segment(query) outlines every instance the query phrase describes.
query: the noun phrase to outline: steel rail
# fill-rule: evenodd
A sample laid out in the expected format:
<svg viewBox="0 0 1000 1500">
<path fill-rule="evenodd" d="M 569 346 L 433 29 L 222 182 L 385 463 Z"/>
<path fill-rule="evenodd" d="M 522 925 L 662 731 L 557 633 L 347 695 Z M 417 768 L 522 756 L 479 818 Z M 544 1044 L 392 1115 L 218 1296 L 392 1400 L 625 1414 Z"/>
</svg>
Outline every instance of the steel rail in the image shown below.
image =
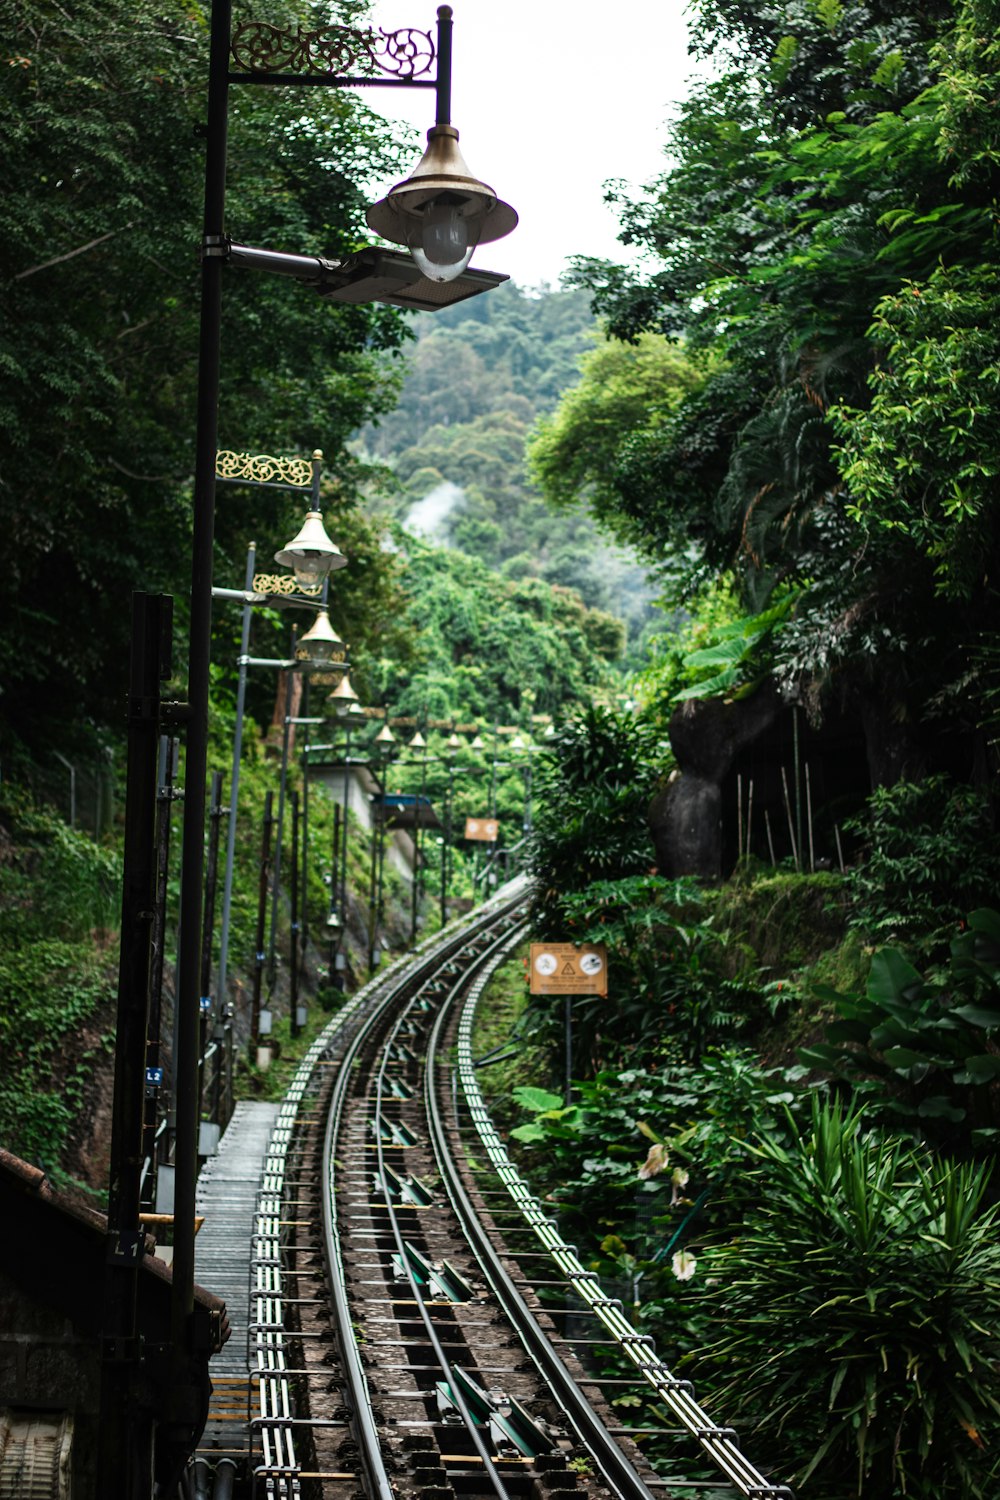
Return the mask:
<svg viewBox="0 0 1000 1500">
<path fill-rule="evenodd" d="M 747 1500 L 795 1500 L 789 1486 L 771 1484 L 740 1450 L 734 1430 L 715 1423 L 695 1400 L 691 1381 L 676 1378 L 656 1353 L 651 1336 L 638 1332 L 625 1316 L 620 1300 L 606 1296 L 594 1274 L 580 1263 L 575 1247 L 565 1244 L 558 1226 L 548 1215 L 510 1159 L 489 1115 L 479 1084 L 472 1053 L 472 1032 L 475 1010 L 489 977 L 526 935 L 526 928 L 508 936 L 484 962 L 468 991 L 459 1024 L 456 1068 L 468 1109 L 491 1164 L 518 1208 L 569 1284 L 611 1336 L 619 1348 L 689 1434 L 696 1438 L 706 1455 Z"/>
<path fill-rule="evenodd" d="M 299 1109 L 318 1063 L 344 1041 L 350 1028 L 363 1026 L 397 1000 L 399 993 L 469 939 L 469 925 L 460 918 L 422 945 L 416 954 L 404 954 L 351 997 L 313 1042 L 298 1067 L 284 1100 L 269 1143 L 255 1215 L 249 1289 L 251 1310 L 248 1357 L 257 1359 L 250 1385 L 256 1381 L 256 1414 L 248 1413 L 253 1494 L 263 1481 L 277 1495 L 289 1495 L 299 1473 L 293 1433 L 301 1423 L 292 1418 L 290 1408 L 285 1340 L 295 1337 L 284 1328 L 280 1219 L 289 1152 L 295 1133 Z M 351 1396 L 359 1423 L 367 1428 L 371 1423 L 367 1384 L 348 1312 L 340 1315 Z M 370 1462 L 370 1476 L 381 1500 L 391 1500 L 392 1491 L 381 1460 L 377 1434 L 372 1424 L 362 1450 Z M 490 921 L 512 897 L 501 894 L 480 911 L 477 926 Z M 261 1463 L 253 1467 L 254 1433 L 261 1438 Z M 330 1275 L 335 1297 L 342 1288 L 342 1275 Z M 332 1200 L 332 1189 L 322 1197 L 325 1220 Z M 342 1066 L 339 1076 L 346 1080 L 350 1075 Z"/>
<path fill-rule="evenodd" d="M 558 1354 L 504 1266 L 478 1216 L 452 1155 L 435 1088 L 438 1054 L 453 1005 L 468 991 L 468 974 L 453 986 L 434 1022 L 428 1043 L 425 1077 L 425 1101 L 436 1160 L 452 1206 L 496 1300 L 515 1329 L 531 1359 L 591 1455 L 603 1479 L 624 1500 L 653 1500 L 649 1489 L 599 1417 Z M 523 938 L 527 929 L 521 925 L 514 934 L 504 933 L 476 965 L 479 975 L 489 975 Z M 477 978 L 473 983 L 480 994 L 486 978 Z"/>
<path fill-rule="evenodd" d="M 477 929 L 492 923 L 506 906 L 517 904 L 509 895 L 482 908 L 477 923 L 460 926 L 457 931 L 446 928 L 427 949 L 418 949 L 416 961 L 394 965 L 392 982 L 388 973 L 377 988 L 369 985 L 354 998 L 356 1002 L 366 991 L 377 990 L 341 1060 L 330 1101 L 323 1151 L 326 1189 L 322 1196 L 324 1242 L 341 1356 L 352 1404 L 352 1424 L 373 1489 L 379 1500 L 393 1500 L 393 1490 L 382 1456 L 380 1439 L 373 1415 L 366 1373 L 346 1294 L 346 1276 L 335 1203 L 337 1184 L 337 1163 L 334 1145 L 344 1113 L 354 1063 L 370 1035 L 390 1008 L 399 1001 L 401 993 L 440 967 L 443 957 L 460 950 L 473 937 Z"/>
<path fill-rule="evenodd" d="M 512 1500 L 504 1484 L 462 1392 L 460 1384 L 435 1329 L 406 1251 L 405 1239 L 388 1186 L 382 1126 L 384 1089 L 387 1065 L 391 1048 L 398 1038 L 420 997 L 419 990 L 399 1015 L 383 1048 L 377 1079 L 375 1119 L 374 1124 L 379 1180 L 383 1185 L 387 1213 L 398 1256 L 442 1376 L 447 1385 L 467 1431 L 484 1466 L 484 1470 L 499 1500 Z M 425 1080 L 430 1078 L 431 1059 L 429 1055 L 425 1067 Z"/>
</svg>

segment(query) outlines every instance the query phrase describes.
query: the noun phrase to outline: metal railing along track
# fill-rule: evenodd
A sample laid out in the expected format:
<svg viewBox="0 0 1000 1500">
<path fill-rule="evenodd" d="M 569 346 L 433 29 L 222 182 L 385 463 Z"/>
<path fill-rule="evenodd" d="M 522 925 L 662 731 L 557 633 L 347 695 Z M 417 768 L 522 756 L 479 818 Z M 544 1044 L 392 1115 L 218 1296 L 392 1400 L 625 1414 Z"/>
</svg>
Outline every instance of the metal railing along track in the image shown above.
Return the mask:
<svg viewBox="0 0 1000 1500">
<path fill-rule="evenodd" d="M 429 1038 L 425 1079 L 425 1100 L 437 1164 L 453 1208 L 493 1294 L 517 1332 L 533 1362 L 595 1462 L 602 1478 L 624 1500 L 651 1500 L 650 1491 L 574 1379 L 511 1278 L 480 1220 L 451 1153 L 447 1129 L 436 1099 L 435 1079 L 438 1069 L 438 1053 L 451 1012 L 447 1001 L 437 1016 Z M 513 936 L 504 933 L 481 960 L 473 987 L 478 997 L 486 978 L 522 939 L 526 930 L 521 926 Z M 467 992 L 466 979 L 455 986 L 449 1000 Z"/>
<path fill-rule="evenodd" d="M 566 1245 L 557 1224 L 551 1219 L 511 1161 L 493 1124 L 480 1088 L 472 1053 L 472 1031 L 476 1006 L 492 973 L 526 937 L 526 927 L 500 941 L 468 989 L 459 1025 L 456 1068 L 469 1112 L 491 1164 L 515 1204 L 567 1282 L 595 1316 L 624 1355 L 686 1431 L 695 1437 L 706 1455 L 746 1500 L 795 1500 L 790 1487 L 769 1482 L 742 1452 L 733 1429 L 717 1425 L 696 1401 L 691 1381 L 676 1378 L 656 1353 L 651 1336 L 638 1332 L 625 1316 L 620 1300 L 606 1296 L 594 1274 L 581 1264 L 574 1246 Z M 441 1171 L 458 1180 L 455 1168 L 443 1155 L 440 1159 Z M 467 1227 L 476 1234 L 474 1221 Z M 468 1212 L 475 1221 L 471 1203 Z"/>
</svg>

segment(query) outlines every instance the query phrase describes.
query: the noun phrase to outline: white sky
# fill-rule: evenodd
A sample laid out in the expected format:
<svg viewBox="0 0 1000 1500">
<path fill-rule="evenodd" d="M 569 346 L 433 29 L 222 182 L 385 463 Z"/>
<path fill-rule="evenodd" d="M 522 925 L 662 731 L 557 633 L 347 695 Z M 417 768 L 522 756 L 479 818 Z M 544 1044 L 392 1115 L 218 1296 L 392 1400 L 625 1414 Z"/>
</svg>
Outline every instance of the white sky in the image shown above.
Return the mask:
<svg viewBox="0 0 1000 1500">
<path fill-rule="evenodd" d="M 568 256 L 577 253 L 623 261 L 628 253 L 617 241 L 618 223 L 614 210 L 603 202 L 603 182 L 619 177 L 639 187 L 662 171 L 665 124 L 672 105 L 684 97 L 692 65 L 686 51 L 684 0 L 507 0 L 454 0 L 452 116 L 469 169 L 516 209 L 521 221 L 510 237 L 480 249 L 472 264 L 509 273 L 523 288 L 557 282 Z M 419 129 L 421 145 L 433 118 L 433 92 L 372 90 L 367 101 L 386 118 L 406 120 Z M 407 27 L 434 32 L 437 0 L 373 0 L 372 21 L 387 31 Z"/>
</svg>

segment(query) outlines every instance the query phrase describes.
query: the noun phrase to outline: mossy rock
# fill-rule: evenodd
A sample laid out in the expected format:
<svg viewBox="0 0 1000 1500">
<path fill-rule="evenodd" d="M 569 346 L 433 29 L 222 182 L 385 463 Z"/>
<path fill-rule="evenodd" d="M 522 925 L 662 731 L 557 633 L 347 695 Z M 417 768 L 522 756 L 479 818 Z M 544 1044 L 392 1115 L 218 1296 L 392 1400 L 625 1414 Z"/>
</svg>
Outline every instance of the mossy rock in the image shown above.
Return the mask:
<svg viewBox="0 0 1000 1500">
<path fill-rule="evenodd" d="M 745 962 L 747 946 L 751 949 L 761 969 L 780 972 L 815 962 L 828 950 L 839 945 L 846 931 L 847 897 L 845 883 L 841 875 L 826 871 L 806 874 L 779 872 L 741 876 L 709 896 L 718 932 L 726 934 Z"/>
</svg>

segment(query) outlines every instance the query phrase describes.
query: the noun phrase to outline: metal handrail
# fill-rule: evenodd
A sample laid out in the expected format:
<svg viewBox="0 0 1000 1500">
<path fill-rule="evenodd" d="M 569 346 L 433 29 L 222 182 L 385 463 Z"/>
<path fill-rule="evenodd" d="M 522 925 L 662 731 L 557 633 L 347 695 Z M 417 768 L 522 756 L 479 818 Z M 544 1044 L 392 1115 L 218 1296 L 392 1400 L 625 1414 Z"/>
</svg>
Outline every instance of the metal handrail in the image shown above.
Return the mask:
<svg viewBox="0 0 1000 1500">
<path fill-rule="evenodd" d="M 676 1378 L 655 1352 L 651 1336 L 638 1332 L 625 1316 L 619 1299 L 607 1297 L 594 1275 L 581 1264 L 574 1247 L 564 1243 L 558 1225 L 551 1219 L 511 1161 L 491 1119 L 479 1085 L 472 1053 L 472 1030 L 476 1006 L 492 973 L 523 939 L 526 929 L 508 939 L 483 968 L 469 991 L 460 1021 L 457 1050 L 457 1070 L 469 1112 L 491 1164 L 525 1219 L 575 1292 L 604 1326 L 613 1341 L 687 1431 L 696 1438 L 708 1457 L 747 1500 L 795 1500 L 788 1486 L 771 1484 L 741 1452 L 734 1430 L 717 1425 L 695 1401 L 691 1382 Z"/>
</svg>

